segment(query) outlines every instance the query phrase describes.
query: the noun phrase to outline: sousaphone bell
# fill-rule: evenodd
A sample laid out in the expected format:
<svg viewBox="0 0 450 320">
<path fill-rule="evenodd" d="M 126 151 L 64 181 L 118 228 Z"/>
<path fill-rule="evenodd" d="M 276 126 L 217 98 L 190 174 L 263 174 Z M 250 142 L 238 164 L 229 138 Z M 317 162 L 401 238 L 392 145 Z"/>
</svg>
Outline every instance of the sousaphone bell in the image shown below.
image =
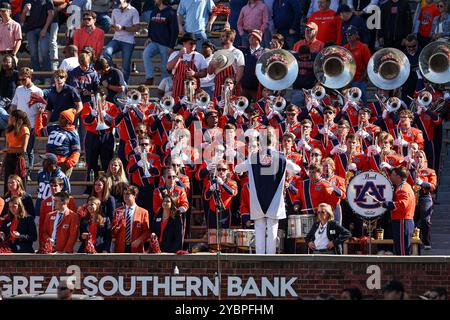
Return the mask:
<svg viewBox="0 0 450 320">
<path fill-rule="evenodd" d="M 409 76 L 410 70 L 410 64 L 408 59 L 402 51 L 394 48 L 385 48 L 379 50 L 370 58 L 367 69 L 369 80 L 377 87 L 386 90 L 392 90 L 400 87 L 405 83 Z"/>
<path fill-rule="evenodd" d="M 280 49 L 276 49 L 264 53 L 261 55 L 256 64 L 256 75 L 260 83 L 266 88 L 273 90 L 283 90 L 291 86 L 297 78 L 298 70 L 298 65 L 294 56 L 286 50 Z"/>
<path fill-rule="evenodd" d="M 351 52 L 343 47 L 335 45 L 327 47 L 321 50 L 314 61 L 314 74 L 319 82 L 326 87 L 334 89 L 338 89 L 344 87 L 352 81 L 356 71 L 356 64 Z"/>
<path fill-rule="evenodd" d="M 424 77 L 433 83 L 439 84 L 446 83 L 450 81 L 450 44 L 444 41 L 438 40 L 439 41 L 432 42 L 423 48 L 419 56 L 419 67 Z"/>
</svg>

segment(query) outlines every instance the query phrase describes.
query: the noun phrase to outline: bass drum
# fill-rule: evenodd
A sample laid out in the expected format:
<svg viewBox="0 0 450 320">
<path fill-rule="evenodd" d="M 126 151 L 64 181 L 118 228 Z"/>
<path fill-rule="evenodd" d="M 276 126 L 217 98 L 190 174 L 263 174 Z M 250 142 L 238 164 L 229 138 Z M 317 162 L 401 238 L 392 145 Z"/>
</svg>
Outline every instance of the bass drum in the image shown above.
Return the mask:
<svg viewBox="0 0 450 320">
<path fill-rule="evenodd" d="M 347 201 L 354 212 L 360 216 L 366 218 L 375 218 L 384 214 L 387 209 L 382 206 L 382 203 L 393 200 L 394 189 L 389 179 L 384 175 L 378 172 L 371 171 L 367 171 L 354 176 L 347 186 Z"/>
</svg>

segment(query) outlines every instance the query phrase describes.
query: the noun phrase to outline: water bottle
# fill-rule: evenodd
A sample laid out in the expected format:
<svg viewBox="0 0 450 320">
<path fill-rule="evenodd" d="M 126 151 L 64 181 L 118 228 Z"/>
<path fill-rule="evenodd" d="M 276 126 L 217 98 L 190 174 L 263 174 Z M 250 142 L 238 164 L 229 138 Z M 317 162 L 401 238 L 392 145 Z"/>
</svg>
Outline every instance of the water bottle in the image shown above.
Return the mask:
<svg viewBox="0 0 450 320">
<path fill-rule="evenodd" d="M 95 178 L 95 174 L 93 169 L 91 169 L 89 173 L 89 180 L 90 182 L 94 182 Z"/>
</svg>

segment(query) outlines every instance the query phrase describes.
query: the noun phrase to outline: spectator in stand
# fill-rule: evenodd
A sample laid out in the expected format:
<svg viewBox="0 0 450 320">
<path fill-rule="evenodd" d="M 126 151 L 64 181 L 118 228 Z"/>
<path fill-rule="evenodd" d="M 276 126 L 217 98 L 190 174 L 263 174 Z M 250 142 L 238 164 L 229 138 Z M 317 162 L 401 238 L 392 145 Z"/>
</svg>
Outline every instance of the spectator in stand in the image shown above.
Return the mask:
<svg viewBox="0 0 450 320">
<path fill-rule="evenodd" d="M 295 42 L 299 40 L 300 34 L 300 25 L 302 20 L 303 12 L 299 1 L 295 0 L 280 0 L 273 2 L 273 18 L 275 31 L 280 34 L 282 34 L 285 40 L 285 44 L 288 48 L 292 48 Z"/>
<path fill-rule="evenodd" d="M 92 5 L 91 10 L 94 11 L 97 17 L 97 24 L 106 34 L 110 29 L 111 23 L 111 19 L 109 15 L 108 14 L 108 9 L 109 11 L 111 1 L 109 0 L 90 0 L 92 1 Z M 101 52 L 100 50 L 97 54 Z"/>
<path fill-rule="evenodd" d="M 309 49 L 311 53 L 317 53 L 321 51 L 324 47 L 324 43 L 316 38 L 318 30 L 318 27 L 316 23 L 312 22 L 310 22 L 304 26 L 305 28 L 305 39 L 303 39 L 294 44 L 293 51 L 298 52 L 298 51 L 300 47 L 306 45 Z"/>
<path fill-rule="evenodd" d="M 68 205 L 70 198 L 68 192 L 63 191 L 55 194 L 55 211 L 49 213 L 46 218 L 42 226 L 43 243 L 51 243 L 54 252 L 61 253 L 73 253 L 75 244 L 78 237 L 79 221 L 79 217 L 77 213 L 69 209 Z"/>
<path fill-rule="evenodd" d="M 30 131 L 30 136 L 27 147 L 28 165 L 29 171 L 34 165 L 34 144 L 35 140 L 34 127 L 36 116 L 39 109 L 45 108 L 45 100 L 43 100 L 44 92 L 32 83 L 32 70 L 26 66 L 20 69 L 18 77 L 21 84 L 16 90 L 12 100 L 10 110 L 20 110 L 26 112 L 31 126 Z"/>
<path fill-rule="evenodd" d="M 30 136 L 30 132 L 31 126 L 26 113 L 20 110 L 13 110 L 8 120 L 8 125 L 6 129 L 6 147 L 0 151 L 0 153 L 5 154 L 5 157 L 3 165 L 4 175 L 4 186 L 6 192 L 6 186 L 10 175 L 17 174 L 21 179 L 26 179 L 27 175 L 26 162 L 24 155 L 26 151 Z"/>
<path fill-rule="evenodd" d="M 124 76 L 124 80 L 128 83 L 131 67 L 131 59 L 135 44 L 135 32 L 140 31 L 140 23 L 138 11 L 129 4 L 130 0 L 125 0 L 120 2 L 120 6 L 112 11 L 112 22 L 111 29 L 114 34 L 113 39 L 108 43 L 104 49 L 103 54 L 108 61 L 109 65 L 113 66 L 112 57 L 115 53 L 120 52 L 122 53 L 122 65 Z"/>
<path fill-rule="evenodd" d="M 274 0 L 264 0 L 264 2 L 268 9 L 268 25 L 263 35 L 263 39 L 262 46 L 266 48 L 270 47 L 270 43 L 272 36 L 274 32 L 273 11 L 273 6 Z"/>
<path fill-rule="evenodd" d="M 8 204 L 12 197 L 20 197 L 27 213 L 31 216 L 35 217 L 35 213 L 32 196 L 26 192 L 24 187 L 23 180 L 17 175 L 9 175 L 9 179 L 7 181 L 7 192 L 5 193 L 4 200 L 5 205 L 4 206 L 1 214 L 1 218 L 5 216 L 8 210 Z"/>
<path fill-rule="evenodd" d="M 293 89 L 291 95 L 291 103 L 299 106 L 303 106 L 305 101 L 304 97 L 304 93 L 303 89 L 307 90 L 312 88 L 316 83 L 316 79 L 314 75 L 314 62 L 316 55 L 310 52 L 310 48 L 306 45 L 302 45 L 298 50 L 296 55 L 298 67 L 298 74 L 296 79 L 293 85 Z"/>
<path fill-rule="evenodd" d="M 360 289 L 356 288 L 346 288 L 342 291 L 341 296 L 341 300 L 353 300 L 357 301 L 362 300 L 362 293 Z"/>
<path fill-rule="evenodd" d="M 211 75 L 207 74 L 207 76 L 203 78 L 200 79 L 201 88 L 204 90 L 212 97 L 214 92 L 214 80 L 215 76 L 216 75 L 212 74 Z M 208 67 L 212 59 L 213 55 L 216 50 L 215 46 L 211 41 L 207 41 L 203 43 L 202 49 L 202 53 L 205 58 Z"/>
<path fill-rule="evenodd" d="M 100 76 L 101 85 L 108 90 L 108 92 L 106 100 L 109 102 L 116 103 L 115 98 L 116 96 L 125 92 L 126 85 L 123 74 L 119 69 L 114 68 L 110 66 L 105 58 L 100 58 L 94 63 L 94 68 Z"/>
<path fill-rule="evenodd" d="M 4 220 L 2 221 L 0 230 L 0 237 L 4 238 L 9 245 L 13 253 L 34 253 L 33 246 L 33 242 L 37 240 L 37 231 L 33 216 L 28 215 L 22 202 L 21 198 L 17 196 L 13 196 L 8 204 L 8 213 Z"/>
<path fill-rule="evenodd" d="M 256 65 L 257 61 L 264 52 L 264 48 L 261 47 L 262 36 L 262 32 L 259 30 L 254 30 L 250 32 L 248 39 L 249 41 L 249 46 L 242 49 L 244 55 L 245 61 L 244 71 L 243 76 L 241 82 L 241 89 L 242 87 L 241 95 L 247 97 L 247 100 L 257 102 L 258 85 L 259 83 L 255 73 Z"/>
<path fill-rule="evenodd" d="M 153 220 L 151 229 L 155 234 L 159 242 L 161 252 L 174 253 L 182 249 L 183 231 L 183 225 L 181 216 L 177 204 L 177 199 L 168 195 L 163 197 L 161 208 L 156 212 Z"/>
<path fill-rule="evenodd" d="M 83 14 L 83 18 L 82 27 L 74 32 L 73 43 L 79 50 L 83 50 L 87 46 L 94 48 L 94 57 L 98 57 L 101 53 L 103 49 L 104 41 L 104 32 L 101 28 L 97 28 L 95 25 L 97 17 L 96 13 L 93 11 L 85 11 Z"/>
<path fill-rule="evenodd" d="M 144 2 L 142 10 L 142 20 L 148 23 L 149 21 L 150 23 L 150 17 L 153 10 L 155 10 L 155 0 L 144 0 Z M 170 1 L 171 0 L 166 1 L 169 3 Z"/>
<path fill-rule="evenodd" d="M 109 182 L 107 177 L 103 175 L 96 178 L 94 183 L 94 187 L 90 196 L 94 196 L 100 200 L 101 204 L 101 210 L 102 214 L 112 220 L 113 218 L 114 212 L 116 208 L 116 202 L 115 198 L 111 195 L 110 190 Z"/>
<path fill-rule="evenodd" d="M 410 72 L 407 81 L 403 84 L 401 92 L 403 96 L 400 98 L 404 101 L 408 101 L 408 96 L 413 97 L 416 90 L 418 80 L 418 76 L 417 71 L 419 71 L 419 61 L 420 51 L 421 51 L 419 47 L 417 38 L 415 34 L 411 34 L 406 37 L 405 45 L 406 49 L 404 52 L 408 59 L 410 64 Z"/>
<path fill-rule="evenodd" d="M 75 109 L 69 109 L 61 112 L 58 120 L 58 124 L 48 125 L 47 127 L 43 127 L 43 121 L 42 117 L 43 113 L 41 109 L 36 118 L 35 129 L 36 136 L 48 136 L 49 138 L 47 142 L 46 149 L 46 153 L 54 153 L 58 159 L 58 164 L 69 179 L 73 168 L 77 163 L 80 156 L 80 141 L 79 136 L 75 127 L 73 124 L 75 119 L 76 111 Z"/>
<path fill-rule="evenodd" d="M 249 47 L 249 38 L 250 34 L 255 30 L 259 30 L 263 35 L 268 25 L 268 9 L 266 5 L 260 0 L 249 0 L 247 5 L 243 7 L 240 13 L 238 21 L 238 31 L 240 36 L 242 40 L 241 45 L 243 47 Z"/>
<path fill-rule="evenodd" d="M 424 5 L 420 8 L 420 12 L 415 21 L 414 22 L 413 33 L 417 33 L 417 39 L 419 44 L 422 48 L 426 46 L 431 40 L 431 35 L 433 23 L 433 20 L 440 15 L 438 7 L 434 0 L 426 0 Z"/>
<path fill-rule="evenodd" d="M 181 0 L 177 9 L 179 33 L 183 36 L 186 33 L 193 33 L 197 41 L 196 48 L 200 49 L 203 43 L 203 42 L 207 40 L 206 30 L 210 31 L 212 26 L 209 21 L 211 12 L 215 5 L 213 0 Z"/>
<path fill-rule="evenodd" d="M 320 9 L 319 8 L 318 0 L 311 0 L 310 3 L 307 14 L 307 17 L 310 17 L 312 13 L 316 12 Z M 337 11 L 339 7 L 340 1 L 338 0 L 331 0 L 330 2 L 330 6 L 331 10 Z"/>
<path fill-rule="evenodd" d="M 172 74 L 164 78 L 163 78 L 158 86 L 157 90 L 157 95 L 159 99 L 163 98 L 165 96 L 172 96 L 173 88 L 173 76 Z"/>
<path fill-rule="evenodd" d="M 369 41 L 368 45 L 372 53 L 375 49 L 375 42 L 377 30 L 374 26 L 370 26 L 367 24 L 368 20 L 373 14 L 373 9 L 372 11 L 373 6 L 378 6 L 380 1 L 380 0 L 347 0 L 347 4 L 352 10 L 354 15 L 359 16 L 364 19 L 366 25 L 369 30 Z M 381 0 L 383 4 L 386 0 Z"/>
<path fill-rule="evenodd" d="M 23 9 L 20 20 L 23 24 L 22 32 L 26 33 L 29 51 L 31 56 L 31 66 L 34 71 L 51 71 L 49 44 L 49 37 L 50 25 L 52 22 L 54 15 L 54 6 L 52 0 L 47 0 L 43 1 L 39 0 L 25 0 L 23 3 Z M 40 60 L 42 60 L 43 66 L 40 65 Z"/>
<path fill-rule="evenodd" d="M 111 190 L 111 194 L 116 200 L 116 206 L 123 205 L 123 192 L 129 184 L 126 174 L 126 172 L 121 161 L 117 156 L 110 161 L 106 175 L 109 181 L 108 184 Z"/>
<path fill-rule="evenodd" d="M 272 36 L 272 38 L 269 44 L 271 50 L 278 49 L 282 49 L 284 46 L 285 41 L 284 36 L 280 34 L 274 33 Z"/>
<path fill-rule="evenodd" d="M 67 84 L 77 89 L 79 94 L 81 98 L 81 102 L 84 104 L 88 103 L 92 101 L 91 96 L 96 93 L 99 86 L 100 82 L 97 72 L 91 67 L 91 63 L 89 55 L 86 53 L 82 53 L 79 58 L 79 66 L 74 69 L 68 73 Z"/>
<path fill-rule="evenodd" d="M 355 26 L 350 26 L 346 31 L 346 35 L 348 43 L 343 47 L 349 50 L 352 54 L 355 60 L 356 66 L 356 71 L 352 81 L 351 86 L 356 87 L 362 90 L 362 95 L 361 100 L 365 102 L 366 101 L 367 81 L 367 65 L 371 57 L 371 53 L 367 45 L 363 43 L 359 40 L 359 35 L 358 30 Z"/>
<path fill-rule="evenodd" d="M 145 44 L 145 48 L 143 52 L 143 57 L 146 76 L 146 85 L 154 85 L 154 69 L 152 59 L 155 55 L 159 54 L 161 58 L 160 68 L 163 79 L 168 76 L 168 72 L 166 66 L 169 55 L 173 52 L 175 46 L 179 31 L 178 27 L 176 11 L 171 8 L 168 0 L 155 0 L 155 8 L 150 16 L 150 19 L 148 27 L 148 38 Z"/>
<path fill-rule="evenodd" d="M 434 19 L 433 23 L 432 32 L 432 41 L 440 38 L 445 38 L 450 39 L 450 2 L 446 3 L 445 0 L 440 0 L 437 5 L 440 13 L 440 15 Z"/>
<path fill-rule="evenodd" d="M 384 296 L 384 300 L 405 300 L 405 290 L 403 285 L 400 281 L 394 280 L 392 280 L 386 284 L 382 290 Z"/>
<path fill-rule="evenodd" d="M 248 0 L 230 0 L 229 7 L 230 5 L 231 12 L 229 18 L 230 28 L 234 30 L 238 30 L 238 25 L 237 25 L 240 13 L 243 7 L 247 4 Z M 237 32 L 233 45 L 237 47 L 241 46 L 241 38 Z M 268 1 L 272 1 L 274 0 L 270 0 Z"/>
<path fill-rule="evenodd" d="M 78 52 L 78 48 L 74 45 L 68 45 L 64 50 L 64 54 L 66 58 L 62 61 L 59 67 L 60 70 L 63 70 L 67 72 L 67 73 L 79 66 Z"/>
<path fill-rule="evenodd" d="M 82 105 L 81 98 L 76 88 L 67 84 L 66 81 L 68 76 L 66 71 L 62 70 L 56 70 L 54 73 L 54 80 L 55 86 L 53 86 L 45 93 L 45 97 L 47 101 L 47 107 L 49 123 L 57 122 L 62 111 L 68 110 L 74 108 L 78 114 L 82 111 Z"/>
<path fill-rule="evenodd" d="M 445 287 L 435 287 L 435 288 L 429 291 L 428 291 L 421 296 L 418 297 L 424 300 L 446 300 L 448 299 L 448 295 L 447 290 Z"/>
<path fill-rule="evenodd" d="M 324 43 L 332 40 L 335 44 L 340 45 L 342 41 L 342 33 L 341 27 L 342 21 L 340 17 L 336 15 L 336 11 L 330 9 L 330 0 L 318 0 L 318 4 L 319 10 L 311 14 L 308 20 L 308 23 L 313 22 L 317 24 L 318 28 L 318 32 L 316 38 Z"/>
<path fill-rule="evenodd" d="M 22 41 L 22 33 L 20 24 L 15 21 L 11 18 L 11 4 L 4 2 L 0 6 L 0 14 L 1 18 L 0 29 L 0 57 L 6 54 L 11 54 L 17 66 L 17 59 L 16 55 L 20 48 Z"/>
<path fill-rule="evenodd" d="M 391 47 L 401 49 L 404 44 L 406 36 L 411 33 L 412 27 L 412 20 L 409 5 L 407 0 L 390 0 L 381 6 L 381 28 L 378 32 L 378 41 L 381 46 L 386 48 Z"/>
<path fill-rule="evenodd" d="M 18 77 L 19 72 L 15 66 L 14 57 L 11 55 L 7 54 L 3 56 L 2 62 L 2 66 L 0 72 L 0 97 L 4 98 L 13 99 L 14 94 L 19 82 L 19 75 Z"/>
<path fill-rule="evenodd" d="M 348 5 L 344 4 L 339 7 L 339 8 L 336 14 L 340 16 L 342 20 L 341 33 L 344 34 L 347 29 L 351 26 L 357 27 L 359 37 L 363 43 L 369 45 L 370 35 L 368 28 L 367 30 L 366 22 L 363 18 L 359 16 L 354 14 L 351 8 Z M 342 37 L 342 45 L 346 45 L 347 41 L 346 37 Z"/>
</svg>

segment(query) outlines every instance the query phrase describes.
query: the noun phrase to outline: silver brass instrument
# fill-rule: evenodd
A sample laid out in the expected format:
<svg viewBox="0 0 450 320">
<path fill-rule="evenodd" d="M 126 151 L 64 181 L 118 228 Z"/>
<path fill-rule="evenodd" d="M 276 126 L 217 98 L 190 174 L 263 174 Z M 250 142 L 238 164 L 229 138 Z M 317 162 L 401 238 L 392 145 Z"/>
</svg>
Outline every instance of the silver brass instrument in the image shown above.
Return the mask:
<svg viewBox="0 0 450 320">
<path fill-rule="evenodd" d="M 280 112 L 284 111 L 284 110 L 286 106 L 286 101 L 283 97 L 279 96 L 275 97 L 274 97 L 272 101 L 272 109 L 275 111 Z"/>
<path fill-rule="evenodd" d="M 401 87 L 406 81 L 410 72 L 410 64 L 408 59 L 402 51 L 394 48 L 385 48 L 379 50 L 370 58 L 367 69 L 369 80 L 377 87 L 386 90 L 392 90 Z"/>
<path fill-rule="evenodd" d="M 343 47 L 335 45 L 327 47 L 321 50 L 314 61 L 314 73 L 319 82 L 326 87 L 334 89 L 338 89 L 344 87 L 352 81 L 356 71 L 356 63 L 351 53 Z"/>
<path fill-rule="evenodd" d="M 311 97 L 317 100 L 322 100 L 326 95 L 326 91 L 324 87 L 320 85 L 315 85 L 311 90 Z"/>
<path fill-rule="evenodd" d="M 105 130 L 109 128 L 109 127 L 105 122 L 103 114 L 103 100 L 101 97 L 100 93 L 96 93 L 98 94 L 92 96 L 94 107 L 97 112 L 97 123 L 96 130 Z"/>
<path fill-rule="evenodd" d="M 188 103 L 188 104 L 192 105 L 194 103 L 194 99 L 195 95 L 194 89 L 190 80 L 186 80 L 185 82 L 184 80 L 184 94 L 187 99 Z"/>
<path fill-rule="evenodd" d="M 137 105 L 141 103 L 141 93 L 137 90 L 129 90 L 127 94 L 126 99 L 120 98 L 116 98 L 116 99 L 119 103 L 124 105 L 124 108 L 133 108 L 137 107 Z"/>
<path fill-rule="evenodd" d="M 222 85 L 221 97 L 224 101 L 224 112 L 223 110 L 224 115 L 228 115 L 230 110 L 229 111 L 230 104 L 229 106 L 230 102 L 231 93 L 230 86 L 226 84 L 227 85 Z"/>
<path fill-rule="evenodd" d="M 282 90 L 291 86 L 297 78 L 298 70 L 298 66 L 297 61 L 293 55 L 289 51 L 281 49 L 275 49 L 262 54 L 258 60 L 256 66 L 256 75 L 260 83 L 265 87 L 271 90 Z"/>
<path fill-rule="evenodd" d="M 423 48 L 419 56 L 419 66 L 420 70 L 425 78 L 431 82 L 439 84 L 446 83 L 450 81 L 450 44 L 447 42 L 440 40 L 432 42 Z"/>
<path fill-rule="evenodd" d="M 359 102 L 362 96 L 362 92 L 361 91 L 358 87 L 353 87 L 349 89 L 347 93 L 347 98 L 350 102 L 357 103 Z"/>
<path fill-rule="evenodd" d="M 400 108 L 402 105 L 402 103 L 400 99 L 396 97 L 390 97 L 387 101 L 385 106 L 386 106 L 387 111 L 390 113 L 397 112 Z"/>
<path fill-rule="evenodd" d="M 428 107 L 432 102 L 432 96 L 430 92 L 426 91 L 421 91 L 418 96 L 417 99 L 417 103 L 420 105 L 424 107 Z"/>
<path fill-rule="evenodd" d="M 147 152 L 145 152 L 141 147 L 140 158 L 141 160 L 143 165 L 142 170 L 143 168 L 144 174 L 143 178 L 147 178 L 151 177 L 149 170 L 149 164 L 147 158 Z"/>
<path fill-rule="evenodd" d="M 159 105 L 161 109 L 163 114 L 168 114 L 172 113 L 172 110 L 175 103 L 174 98 L 171 96 L 165 96 L 160 100 Z"/>
<path fill-rule="evenodd" d="M 244 113 L 247 108 L 249 104 L 249 103 L 248 99 L 244 96 L 240 96 L 236 98 L 236 99 L 233 103 L 233 105 L 237 112 Z"/>
<path fill-rule="evenodd" d="M 210 102 L 210 98 L 209 94 L 203 91 L 196 95 L 196 102 L 197 106 L 198 106 L 202 109 L 206 109 Z"/>
</svg>

